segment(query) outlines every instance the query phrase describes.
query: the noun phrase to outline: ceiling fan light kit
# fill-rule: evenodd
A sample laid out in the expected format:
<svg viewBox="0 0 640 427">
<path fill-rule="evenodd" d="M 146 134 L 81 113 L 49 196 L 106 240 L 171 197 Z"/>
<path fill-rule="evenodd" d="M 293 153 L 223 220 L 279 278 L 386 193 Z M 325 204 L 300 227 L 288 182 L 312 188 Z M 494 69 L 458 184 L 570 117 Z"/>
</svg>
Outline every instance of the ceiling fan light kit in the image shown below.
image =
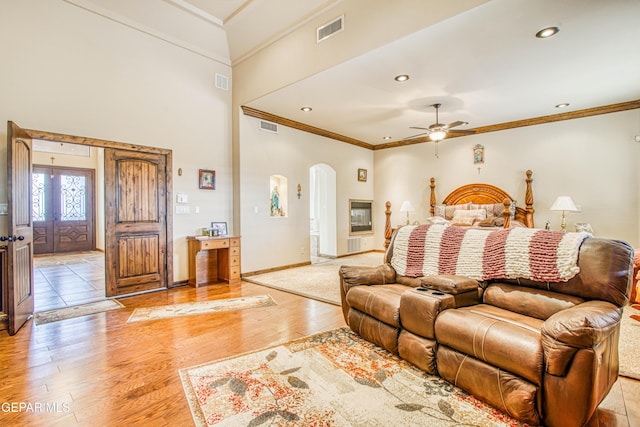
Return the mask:
<svg viewBox="0 0 640 427">
<path fill-rule="evenodd" d="M 446 137 L 447 133 L 446 130 L 440 129 L 433 131 L 429 134 L 429 138 L 433 141 L 437 142 L 442 140 Z"/>
<path fill-rule="evenodd" d="M 430 140 L 436 143 L 446 138 L 450 133 L 455 134 L 464 135 L 475 134 L 476 130 L 455 130 L 451 128 L 463 125 L 468 125 L 468 122 L 462 121 L 456 121 L 446 125 L 439 123 L 439 109 L 441 106 L 440 102 L 432 105 L 435 109 L 436 115 L 436 122 L 427 128 L 421 127 L 409 127 L 415 129 L 425 130 L 426 132 L 408 137 L 403 139 L 413 139 L 422 136 L 428 136 Z"/>
</svg>

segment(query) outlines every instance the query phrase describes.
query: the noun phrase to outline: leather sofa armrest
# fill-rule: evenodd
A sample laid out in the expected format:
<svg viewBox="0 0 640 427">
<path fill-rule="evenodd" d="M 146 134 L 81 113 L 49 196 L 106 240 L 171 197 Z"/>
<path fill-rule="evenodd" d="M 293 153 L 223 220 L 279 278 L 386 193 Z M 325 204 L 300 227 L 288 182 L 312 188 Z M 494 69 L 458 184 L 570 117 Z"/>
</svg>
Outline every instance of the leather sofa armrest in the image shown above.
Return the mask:
<svg viewBox="0 0 640 427">
<path fill-rule="evenodd" d="M 542 344 L 546 362 L 545 371 L 549 374 L 560 376 L 564 375 L 575 353 L 580 349 L 593 347 L 607 338 L 620 324 L 623 309 L 605 301 L 589 301 L 558 312 L 551 316 L 543 323 L 541 331 Z"/>
<path fill-rule="evenodd" d="M 457 308 L 474 305 L 478 304 L 480 300 L 479 295 L 479 282 L 468 277 L 453 275 L 432 275 L 420 278 L 420 286 L 428 288 L 432 290 L 453 296 L 454 303 L 452 308 Z"/>
<path fill-rule="evenodd" d="M 447 275 L 433 275 L 420 278 L 420 282 L 421 286 L 446 293 L 454 295 L 460 294 L 472 291 L 477 293 L 479 285 L 478 281 L 465 276 Z"/>
<path fill-rule="evenodd" d="M 394 283 L 396 278 L 396 271 L 388 264 L 385 264 L 377 266 L 341 266 L 339 270 L 339 274 L 342 284 L 343 289 L 345 292 L 353 286 L 366 285 L 381 285 Z"/>
</svg>

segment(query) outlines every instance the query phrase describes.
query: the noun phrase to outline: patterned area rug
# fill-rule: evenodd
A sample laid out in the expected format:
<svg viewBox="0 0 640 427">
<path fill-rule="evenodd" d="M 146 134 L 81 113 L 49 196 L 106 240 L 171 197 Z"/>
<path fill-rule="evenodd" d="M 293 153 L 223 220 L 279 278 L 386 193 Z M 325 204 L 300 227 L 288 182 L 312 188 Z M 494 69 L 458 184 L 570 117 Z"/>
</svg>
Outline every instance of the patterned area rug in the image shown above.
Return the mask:
<svg viewBox="0 0 640 427">
<path fill-rule="evenodd" d="M 110 299 L 85 304 L 58 309 L 40 312 L 34 314 L 34 321 L 36 325 L 40 325 L 78 317 L 95 314 L 125 307 L 118 300 Z"/>
<path fill-rule="evenodd" d="M 270 295 L 261 295 L 255 296 L 238 298 L 214 300 L 150 307 L 136 308 L 126 322 L 134 322 L 147 321 L 177 317 L 199 315 L 261 307 L 277 305 Z"/>
<path fill-rule="evenodd" d="M 621 325 L 621 331 L 619 345 L 620 369 L 620 375 L 640 380 L 640 361 L 638 357 L 638 349 L 640 349 L 640 304 L 625 305 Z"/>
<path fill-rule="evenodd" d="M 522 426 L 518 422 L 499 411 L 488 406 L 461 390 L 438 377 L 429 375 L 382 349 L 358 337 L 345 327 L 294 341 L 275 347 L 179 371 L 196 426 L 247 426 L 270 425 L 305 426 L 463 426 Z"/>
<path fill-rule="evenodd" d="M 347 257 L 342 257 L 316 264 L 245 277 L 243 275 L 243 280 L 253 283 L 296 294 L 340 306 L 340 296 L 338 271 L 341 265 L 366 265 L 375 266 L 383 264 L 384 254 L 380 252 L 371 252 Z"/>
</svg>

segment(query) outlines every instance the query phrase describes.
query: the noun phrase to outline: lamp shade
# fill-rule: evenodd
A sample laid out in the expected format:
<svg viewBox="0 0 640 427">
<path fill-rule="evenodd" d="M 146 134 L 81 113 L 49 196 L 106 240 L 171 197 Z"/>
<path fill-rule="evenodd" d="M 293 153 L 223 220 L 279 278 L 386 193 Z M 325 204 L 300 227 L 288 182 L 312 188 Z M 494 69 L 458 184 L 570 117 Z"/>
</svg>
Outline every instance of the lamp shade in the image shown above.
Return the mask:
<svg viewBox="0 0 640 427">
<path fill-rule="evenodd" d="M 549 210 L 554 211 L 576 211 L 578 210 L 571 197 L 567 196 L 558 196 Z"/>
<path fill-rule="evenodd" d="M 401 212 L 413 212 L 416 210 L 410 201 L 404 201 L 401 206 L 400 211 Z"/>
</svg>

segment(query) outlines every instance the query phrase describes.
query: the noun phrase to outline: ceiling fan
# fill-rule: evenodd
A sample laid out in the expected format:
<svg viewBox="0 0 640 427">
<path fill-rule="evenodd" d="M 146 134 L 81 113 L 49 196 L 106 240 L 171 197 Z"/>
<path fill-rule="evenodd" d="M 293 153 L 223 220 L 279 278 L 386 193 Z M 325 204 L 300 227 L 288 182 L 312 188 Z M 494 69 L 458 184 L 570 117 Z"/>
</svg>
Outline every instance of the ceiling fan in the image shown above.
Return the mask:
<svg viewBox="0 0 640 427">
<path fill-rule="evenodd" d="M 448 134 L 466 135 L 475 134 L 476 130 L 454 130 L 451 128 L 468 124 L 468 122 L 456 121 L 446 125 L 439 123 L 438 111 L 441 106 L 440 102 L 432 105 L 435 109 L 436 113 L 436 122 L 427 128 L 419 127 L 409 127 L 412 129 L 418 129 L 428 131 L 405 138 L 403 139 L 413 139 L 421 136 L 428 135 L 431 141 L 438 142 L 446 138 Z"/>
</svg>

